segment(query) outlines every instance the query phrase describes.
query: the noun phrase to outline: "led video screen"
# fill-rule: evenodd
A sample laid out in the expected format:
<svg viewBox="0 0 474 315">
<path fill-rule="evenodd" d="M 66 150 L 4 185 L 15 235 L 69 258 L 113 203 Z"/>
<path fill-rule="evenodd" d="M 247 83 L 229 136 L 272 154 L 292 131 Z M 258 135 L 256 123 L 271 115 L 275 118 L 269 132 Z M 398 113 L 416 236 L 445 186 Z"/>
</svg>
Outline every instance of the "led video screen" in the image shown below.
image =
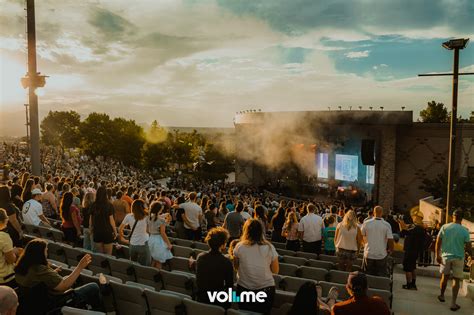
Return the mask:
<svg viewBox="0 0 474 315">
<path fill-rule="evenodd" d="M 329 177 L 328 170 L 328 154 L 326 153 L 318 153 L 317 156 L 317 174 L 318 178 L 323 178 L 327 179 Z"/>
<path fill-rule="evenodd" d="M 340 180 L 353 182 L 353 181 L 357 180 L 358 176 L 358 155 L 350 155 L 336 154 L 335 173 L 335 179 Z"/>
</svg>

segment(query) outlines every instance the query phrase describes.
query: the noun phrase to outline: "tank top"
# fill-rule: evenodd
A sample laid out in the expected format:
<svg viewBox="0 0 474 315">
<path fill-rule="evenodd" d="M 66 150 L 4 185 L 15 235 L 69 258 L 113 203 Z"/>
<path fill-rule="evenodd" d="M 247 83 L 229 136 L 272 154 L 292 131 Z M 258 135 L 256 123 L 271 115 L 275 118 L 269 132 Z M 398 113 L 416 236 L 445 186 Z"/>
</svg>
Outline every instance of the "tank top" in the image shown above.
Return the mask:
<svg viewBox="0 0 474 315">
<path fill-rule="evenodd" d="M 335 241 L 335 245 L 337 249 L 341 249 L 353 251 L 357 251 L 358 250 L 357 245 L 357 226 L 356 228 L 352 228 L 349 230 L 344 226 L 340 222 L 337 227 L 339 229 L 339 233 L 336 243 Z"/>
</svg>

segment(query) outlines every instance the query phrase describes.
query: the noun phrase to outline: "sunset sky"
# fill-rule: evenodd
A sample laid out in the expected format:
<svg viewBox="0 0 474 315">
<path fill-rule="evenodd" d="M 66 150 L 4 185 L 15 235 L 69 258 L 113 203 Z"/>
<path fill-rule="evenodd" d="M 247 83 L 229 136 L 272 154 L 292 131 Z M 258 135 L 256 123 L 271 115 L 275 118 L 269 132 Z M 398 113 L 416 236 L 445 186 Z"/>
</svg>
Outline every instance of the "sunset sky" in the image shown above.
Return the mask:
<svg viewBox="0 0 474 315">
<path fill-rule="evenodd" d="M 267 111 L 313 110 L 342 107 L 373 106 L 396 110 L 403 106 L 415 112 L 415 118 L 428 101 L 433 99 L 451 105 L 451 79 L 447 77 L 417 78 L 418 73 L 451 71 L 453 53 L 442 48 L 441 43 L 450 37 L 469 37 L 474 41 L 474 0 L 256 0 L 114 0 L 106 1 L 36 0 L 38 71 L 50 76 L 39 100 L 40 115 L 44 116 L 49 110 L 76 110 L 84 117 L 93 110 L 134 119 L 139 123 L 149 123 L 156 118 L 162 125 L 177 126 L 216 127 L 231 126 L 235 112 L 247 109 L 260 109 Z M 25 5 L 23 0 L 0 0 L 0 135 L 23 135 L 26 91 L 21 88 L 20 79 L 26 72 Z M 460 80 L 459 114 L 465 117 L 474 109 L 474 75 Z M 461 52 L 461 70 L 474 72 L 474 47 L 473 43 Z"/>
</svg>

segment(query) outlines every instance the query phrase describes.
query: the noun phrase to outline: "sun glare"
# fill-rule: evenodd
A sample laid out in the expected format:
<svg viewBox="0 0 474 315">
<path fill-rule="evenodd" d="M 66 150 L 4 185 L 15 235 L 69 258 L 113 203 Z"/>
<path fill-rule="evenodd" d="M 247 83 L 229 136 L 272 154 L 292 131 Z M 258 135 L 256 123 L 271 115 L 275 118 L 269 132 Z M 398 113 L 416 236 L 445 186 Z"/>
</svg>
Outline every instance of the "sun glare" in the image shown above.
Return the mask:
<svg viewBox="0 0 474 315">
<path fill-rule="evenodd" d="M 26 90 L 23 89 L 20 82 L 21 78 L 25 75 L 26 71 L 25 65 L 21 65 L 21 64 L 7 57 L 0 51 L 0 104 L 2 108 L 5 106 L 19 104 L 19 105 L 23 104 L 25 100 Z"/>
</svg>

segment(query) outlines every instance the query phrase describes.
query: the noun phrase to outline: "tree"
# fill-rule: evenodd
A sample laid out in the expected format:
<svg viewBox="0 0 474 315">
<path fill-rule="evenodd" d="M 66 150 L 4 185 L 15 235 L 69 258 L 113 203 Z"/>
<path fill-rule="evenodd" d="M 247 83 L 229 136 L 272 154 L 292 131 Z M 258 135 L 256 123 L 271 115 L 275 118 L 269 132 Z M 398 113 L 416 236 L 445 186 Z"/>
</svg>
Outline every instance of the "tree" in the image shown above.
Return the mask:
<svg viewBox="0 0 474 315">
<path fill-rule="evenodd" d="M 466 210 L 470 209 L 471 214 L 471 218 L 474 218 L 474 177 L 461 177 L 455 181 L 453 198 L 453 206 Z M 427 179 L 423 180 L 422 184 L 419 188 L 431 194 L 433 197 L 442 199 L 441 203 L 445 206 L 447 194 L 447 172 L 445 172 L 432 179 Z"/>
<path fill-rule="evenodd" d="M 474 123 L 474 111 L 471 111 L 471 116 L 470 114 L 469 122 Z"/>
<path fill-rule="evenodd" d="M 127 120 L 123 118 L 115 118 L 111 123 L 112 127 L 111 131 L 116 145 L 113 146 L 110 156 L 128 165 L 133 165 L 138 166 L 141 162 L 142 152 L 143 146 L 145 143 L 144 133 L 142 127 L 138 126 L 134 120 Z"/>
<path fill-rule="evenodd" d="M 43 143 L 47 145 L 60 146 L 64 151 L 64 148 L 74 148 L 80 146 L 80 115 L 74 111 L 49 111 L 48 115 L 43 119 L 40 126 L 42 139 Z"/>
<path fill-rule="evenodd" d="M 427 107 L 424 109 L 420 111 L 420 118 L 422 122 L 429 123 L 442 123 L 449 122 L 449 114 L 447 109 L 444 105 L 443 103 L 437 103 L 436 101 L 432 101 L 427 103 Z"/>
<path fill-rule="evenodd" d="M 113 127 L 112 122 L 107 114 L 93 112 L 84 120 L 80 127 L 80 132 L 82 140 L 81 145 L 82 149 L 89 155 L 93 157 L 100 156 L 109 157 L 112 155 L 114 144 L 117 146 L 125 144 L 117 142 L 113 133 Z"/>
<path fill-rule="evenodd" d="M 156 120 L 154 120 L 151 125 L 150 129 L 147 131 L 145 136 L 147 141 L 144 146 L 143 153 L 143 158 L 144 166 L 150 169 L 156 168 L 162 171 L 168 168 L 170 161 L 171 163 L 170 157 L 171 153 L 170 148 L 170 143 L 172 143 L 172 135 L 168 133 L 166 129 L 160 126 Z"/>
</svg>

